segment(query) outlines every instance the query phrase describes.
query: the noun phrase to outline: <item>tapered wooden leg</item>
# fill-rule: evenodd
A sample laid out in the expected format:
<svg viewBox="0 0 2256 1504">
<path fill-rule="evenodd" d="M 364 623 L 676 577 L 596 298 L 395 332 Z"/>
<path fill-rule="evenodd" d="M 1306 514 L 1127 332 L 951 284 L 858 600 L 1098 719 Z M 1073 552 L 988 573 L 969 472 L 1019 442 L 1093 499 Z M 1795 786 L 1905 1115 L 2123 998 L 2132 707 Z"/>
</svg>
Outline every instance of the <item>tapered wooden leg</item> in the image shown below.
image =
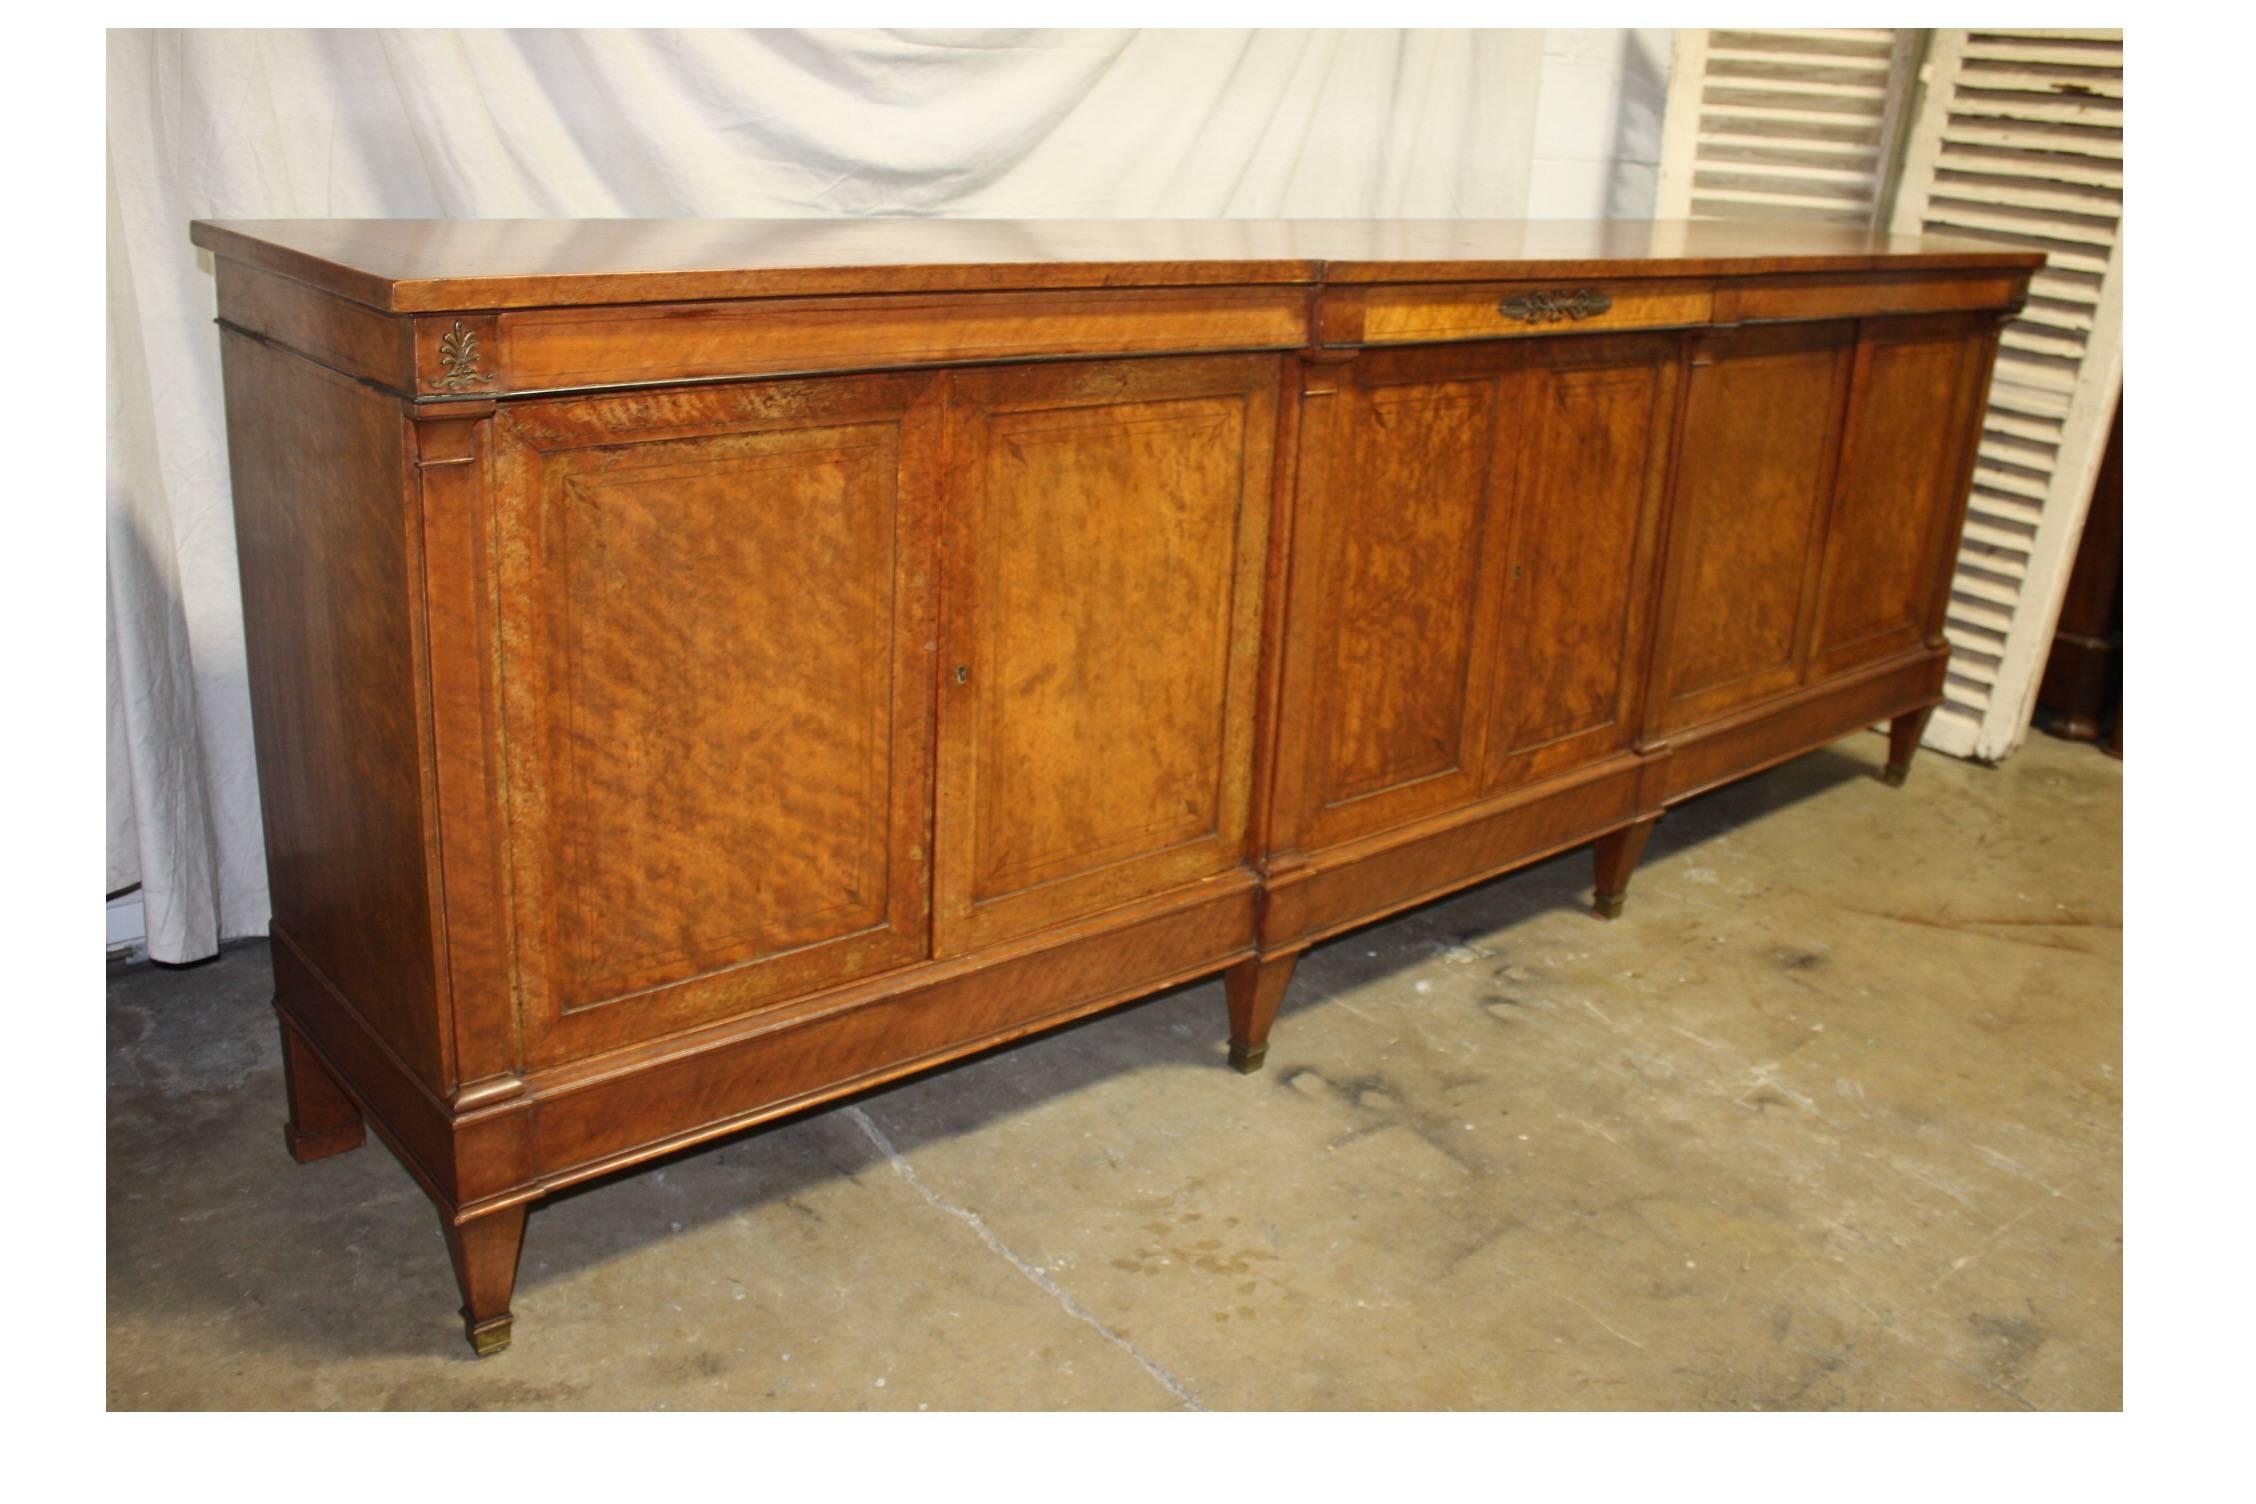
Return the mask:
<svg viewBox="0 0 2256 1504">
<path fill-rule="evenodd" d="M 1224 975 L 1231 1031 L 1229 1060 L 1232 1068 L 1244 1074 L 1258 1071 L 1264 1062 L 1269 1031 L 1286 993 L 1299 956 L 1297 952 L 1280 956 L 1248 960 L 1230 968 Z"/>
<path fill-rule="evenodd" d="M 288 1118 L 285 1125 L 285 1142 L 292 1157 L 301 1165 L 356 1148 L 365 1141 L 365 1125 L 357 1107 L 287 1017 L 280 1017 Z"/>
<path fill-rule="evenodd" d="M 492 1355 L 510 1345 L 512 1320 L 510 1306 L 521 1252 L 527 1207 L 523 1203 L 444 1228 L 463 1303 L 462 1313 L 469 1342 L 478 1357 Z"/>
<path fill-rule="evenodd" d="M 1913 757 L 1918 748 L 1934 708 L 1930 706 L 1894 718 L 1890 724 L 1888 760 L 1882 777 L 1890 787 L 1900 787 L 1906 782 Z"/>
<path fill-rule="evenodd" d="M 1659 818 L 1656 814 L 1601 838 L 1595 843 L 1595 873 L 1594 910 L 1598 917 L 1610 920 L 1619 916 L 1623 910 L 1630 877 L 1642 855 L 1649 837 Z"/>
</svg>

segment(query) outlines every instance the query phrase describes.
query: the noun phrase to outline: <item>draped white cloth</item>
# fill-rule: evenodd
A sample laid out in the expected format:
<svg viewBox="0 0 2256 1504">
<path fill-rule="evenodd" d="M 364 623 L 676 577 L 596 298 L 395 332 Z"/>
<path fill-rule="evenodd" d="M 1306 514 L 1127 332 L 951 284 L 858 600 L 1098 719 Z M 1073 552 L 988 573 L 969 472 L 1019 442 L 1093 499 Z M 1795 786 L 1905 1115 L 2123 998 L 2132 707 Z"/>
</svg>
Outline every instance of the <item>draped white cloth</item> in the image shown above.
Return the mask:
<svg viewBox="0 0 2256 1504">
<path fill-rule="evenodd" d="M 143 886 L 151 955 L 176 962 L 211 954 L 220 938 L 261 932 L 268 912 L 227 476 L 211 275 L 185 237 L 190 218 L 943 215 L 998 217 L 1524 217 L 1545 32 L 807 32 L 728 33 L 112 31 L 108 64 L 109 548 L 109 887 Z"/>
</svg>

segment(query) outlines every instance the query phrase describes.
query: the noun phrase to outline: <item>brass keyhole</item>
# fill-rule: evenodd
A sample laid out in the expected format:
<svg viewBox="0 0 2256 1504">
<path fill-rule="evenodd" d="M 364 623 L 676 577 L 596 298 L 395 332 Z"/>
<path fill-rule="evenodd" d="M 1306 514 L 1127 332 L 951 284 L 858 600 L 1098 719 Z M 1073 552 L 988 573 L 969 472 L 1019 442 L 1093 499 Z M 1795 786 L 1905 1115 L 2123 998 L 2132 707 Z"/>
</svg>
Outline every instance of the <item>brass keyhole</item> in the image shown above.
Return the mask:
<svg viewBox="0 0 2256 1504">
<path fill-rule="evenodd" d="M 959 665 L 954 670 L 955 682 L 960 685 L 968 683 L 970 669 L 965 665 Z"/>
</svg>

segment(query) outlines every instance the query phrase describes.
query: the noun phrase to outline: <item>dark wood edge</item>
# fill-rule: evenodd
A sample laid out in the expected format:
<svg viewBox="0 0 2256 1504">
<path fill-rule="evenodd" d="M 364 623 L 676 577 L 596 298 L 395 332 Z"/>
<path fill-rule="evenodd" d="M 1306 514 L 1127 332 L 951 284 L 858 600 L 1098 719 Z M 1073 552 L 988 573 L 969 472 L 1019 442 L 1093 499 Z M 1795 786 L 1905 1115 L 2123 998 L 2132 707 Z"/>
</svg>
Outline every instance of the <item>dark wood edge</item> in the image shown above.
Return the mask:
<svg viewBox="0 0 2256 1504">
<path fill-rule="evenodd" d="M 1257 894 L 1259 880 L 1249 869 L 1236 869 L 1096 914 L 1071 925 L 993 944 L 958 955 L 928 959 L 784 1000 L 745 1015 L 688 1027 L 664 1036 L 526 1072 L 524 1081 L 527 1097 L 549 1097 L 618 1079 L 715 1049 L 732 1048 L 853 1012 L 901 994 L 954 983 L 1001 966 L 1171 917 L 1189 909 Z"/>
<path fill-rule="evenodd" d="M 946 976 L 907 981 L 833 1013 L 785 1021 L 780 1027 L 715 1039 L 623 1072 L 538 1086 L 521 1099 L 458 1119 L 458 1131 L 515 1133 L 529 1148 L 524 1175 L 502 1175 L 481 1195 L 474 1179 L 465 1185 L 465 1208 L 488 1210 L 860 1093 L 899 1078 L 968 1057 L 1221 971 L 1251 956 L 1256 891 L 1242 884 L 1219 893 L 981 968 L 952 968 Z M 993 1025 L 955 1036 L 905 1057 L 894 1057 L 896 1028 L 871 1029 L 873 1014 L 938 1008 L 976 988 L 994 1019 Z M 759 1072 L 770 1068 L 788 1083 L 792 1051 L 807 1051 L 809 1085 L 766 1089 Z M 833 1080 L 826 1067 L 860 1047 L 876 1063 Z M 1216 941 L 1185 960 L 1168 939 L 1197 936 L 1203 930 Z M 564 1147 L 600 1130 L 621 1141 L 586 1153 Z M 651 1091 L 654 1080 L 684 1089 Z"/>
<path fill-rule="evenodd" d="M 275 1006 L 321 1059 L 369 1122 L 435 1202 L 450 1213 L 455 1207 L 455 1180 L 450 1121 L 452 1109 L 414 1073 L 325 974 L 306 957 L 281 924 L 268 927 L 275 982 Z"/>
<path fill-rule="evenodd" d="M 1329 286 L 1417 285 L 1454 282 L 1476 283 L 1574 279 L 1626 281 L 1779 275 L 1934 272 L 2041 268 L 2047 258 L 2040 252 L 1956 249 L 1891 255 L 1664 258 L 1603 258 L 1495 261 L 1334 261 L 1323 264 L 1320 281 Z"/>
<path fill-rule="evenodd" d="M 1356 301 L 1378 284 L 1341 284 L 1335 298 L 1321 281 L 1308 287 L 1307 337 L 1260 343 L 1199 344 L 1132 350 L 1093 348 L 1044 353 L 972 353 L 944 358 L 877 363 L 816 359 L 805 365 L 747 363 L 741 369 L 577 384 L 511 385 L 506 370 L 496 367 L 492 381 L 465 392 L 426 391 L 418 369 L 418 313 L 429 319 L 434 310 L 395 310 L 362 301 L 264 257 L 245 256 L 246 276 L 307 301 L 334 305 L 333 319 L 388 318 L 399 324 L 398 355 L 381 363 L 361 362 L 277 330 L 245 323 L 223 295 L 219 324 L 234 333 L 269 344 L 421 408 L 471 399 L 544 398 L 736 382 L 869 374 L 892 370 L 937 370 L 1076 362 L 1094 359 L 1163 359 L 1201 355 L 1299 352 L 1307 359 L 1430 345 L 1673 334 L 1859 319 L 1913 319 L 2010 316 L 2026 305 L 2026 280 L 2008 299 L 1953 309 L 1819 309 L 1781 316 L 1726 316 L 1722 299 L 1708 318 L 1620 327 L 1557 326 L 1538 333 L 1483 331 L 1366 341 Z M 936 305 L 946 302 L 945 290 L 894 290 L 885 292 L 632 300 L 614 303 L 544 304 L 480 310 L 449 307 L 436 313 L 479 318 L 479 332 L 490 347 L 506 345 L 496 322 L 500 314 L 706 307 L 742 303 L 772 303 L 779 307 Z M 1217 282 L 979 289 L 964 291 L 1067 296 L 1094 291 L 1167 293 L 1273 293 L 1280 284 Z M 1921 260 L 1886 273 L 1882 284 L 1922 285 L 1962 277 L 1970 268 Z M 1643 275 L 1617 274 L 1610 281 L 1690 281 L 1675 268 L 1649 269 Z M 1797 279 L 1765 272 L 1758 280 L 1772 286 Z M 1397 283 L 1421 286 L 1454 279 L 1432 278 Z M 1817 278 L 1843 270 L 1829 265 Z"/>
<path fill-rule="evenodd" d="M 1317 851 L 1266 883 L 1261 954 L 1286 954 L 1568 851 L 1657 814 L 1662 808 L 1744 779 L 1825 746 L 1873 723 L 1939 703 L 1941 674 L 1948 655 L 1923 647 L 1873 663 L 1819 685 L 1792 690 L 1750 709 L 1672 734 L 1667 742 L 1452 811 Z M 1633 789 L 1623 811 L 1571 835 L 1530 842 L 1505 859 L 1459 867 L 1431 883 L 1289 931 L 1271 931 L 1266 921 L 1277 896 L 1402 854 L 1404 848 L 1434 847 L 1477 826 L 1510 827 L 1546 803 L 1557 802 L 1613 778 Z M 1792 738 L 1691 787 L 1670 789 L 1668 768 L 1720 738 L 1741 737 L 1759 741 L 1764 731 L 1811 714 L 1820 717 L 1823 731 Z"/>
<path fill-rule="evenodd" d="M 1277 874 L 1266 884 L 1261 949 L 1265 956 L 1291 952 L 1578 847 L 1653 813 L 1642 797 L 1646 759 L 1626 751 L 1592 765 L 1508 791 L 1439 816 L 1431 816 L 1309 853 L 1305 861 Z M 1271 916 L 1288 917 L 1295 903 L 1323 903 L 1321 891 L 1388 862 L 1410 859 L 1434 875 L 1411 890 L 1388 889 L 1384 897 L 1322 906 L 1296 927 L 1271 929 Z M 1514 826 L 1532 825 L 1541 832 L 1550 807 L 1570 808 L 1575 799 L 1617 793 L 1620 807 L 1594 820 L 1574 822 L 1568 834 L 1546 831 L 1532 840 L 1510 841 Z M 1448 855 L 1450 842 L 1505 840 L 1505 853 L 1434 870 L 1431 863 Z"/>
<path fill-rule="evenodd" d="M 334 364 L 300 347 L 234 323 L 223 317 L 215 317 L 213 322 L 223 335 L 236 337 L 257 345 L 262 345 L 304 361 L 310 365 L 407 404 L 426 405 L 441 401 L 459 404 L 460 398 L 417 398 L 411 391 Z"/>
<path fill-rule="evenodd" d="M 1209 261 L 1005 263 L 788 268 L 396 279 L 236 232 L 213 220 L 194 220 L 189 240 L 213 255 L 249 262 L 382 312 L 412 314 L 815 296 L 1230 286 L 1418 284 L 1588 278 L 1619 280 L 1780 274 L 2035 269 L 2045 262 L 2042 253 L 1969 248 L 1873 255 L 1421 261 L 1260 258 Z M 588 282 L 593 274 L 602 284 L 600 297 L 563 297 L 564 289 Z M 1155 277 L 1153 266 L 1173 269 Z"/>
<path fill-rule="evenodd" d="M 392 301 L 392 279 L 226 229 L 214 221 L 195 220 L 190 223 L 189 241 L 219 258 L 246 262 L 384 313 L 403 312 Z"/>
<path fill-rule="evenodd" d="M 1731 762 L 1729 771 L 1690 784 L 1669 787 L 1661 803 L 1671 806 L 1753 776 L 1830 744 L 1882 720 L 1942 702 L 1941 684 L 1949 653 L 1922 646 L 1810 687 L 1794 690 L 1752 709 L 1671 733 L 1667 753 L 1674 762 L 1690 762 L 1706 745 L 1732 737 L 1761 742 L 1763 733 L 1799 714 L 1811 715 L 1826 729 L 1776 742 L 1750 757 Z M 1838 706 L 1830 716 L 1825 709 Z"/>
<path fill-rule="evenodd" d="M 1652 335 L 1680 335 L 1825 323 L 1859 322 L 1890 326 L 1900 323 L 1931 324 L 1938 327 L 1950 322 L 1986 322 L 2009 318 L 2021 312 L 2026 306 L 2025 284 L 2022 293 L 2005 301 L 1970 304 L 1964 308 L 1862 311 L 1834 308 L 1778 316 L 1748 315 L 1626 325 L 1555 325 L 1534 333 L 1523 331 L 1473 330 L 1458 334 L 1423 334 L 1410 338 L 1372 340 L 1361 337 L 1323 339 L 1318 349 L 1346 353 L 1423 349 L 1430 346 L 1508 343 L 1516 346 Z M 1324 327 L 1340 328 L 1351 320 L 1339 313 L 1337 301 L 1327 304 Z"/>
<path fill-rule="evenodd" d="M 887 364 L 840 364 L 748 369 L 717 375 L 671 376 L 579 386 L 531 387 L 498 387 L 466 394 L 419 394 L 410 398 L 418 410 L 434 404 L 460 404 L 467 396 L 485 400 L 544 399 L 743 383 L 877 375 L 916 371 L 940 371 L 1042 365 L 1214 356 L 1290 354 L 1303 347 L 1297 342 L 1271 344 L 1212 346 L 1123 351 L 1097 349 L 1064 354 L 988 355 Z"/>
</svg>

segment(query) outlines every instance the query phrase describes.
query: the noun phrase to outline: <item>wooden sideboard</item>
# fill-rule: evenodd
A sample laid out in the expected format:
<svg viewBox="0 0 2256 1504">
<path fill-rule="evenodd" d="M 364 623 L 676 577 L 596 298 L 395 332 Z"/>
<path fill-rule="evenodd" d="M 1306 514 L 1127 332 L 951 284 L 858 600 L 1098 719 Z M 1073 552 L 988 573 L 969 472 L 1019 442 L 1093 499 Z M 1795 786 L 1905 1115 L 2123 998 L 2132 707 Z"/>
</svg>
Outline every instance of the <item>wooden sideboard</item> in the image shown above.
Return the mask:
<svg viewBox="0 0 2256 1504">
<path fill-rule="evenodd" d="M 547 1192 L 1218 971 L 1227 979 L 1230 1062 L 1256 1069 L 1298 953 L 1328 936 L 1577 845 L 1596 844 L 1595 909 L 1613 917 L 1652 825 L 1671 804 L 1884 720 L 1900 782 L 1944 679 L 1944 611 L 1996 336 L 2042 258 L 1980 245 L 1808 227 L 1716 224 L 298 221 L 195 225 L 214 261 L 294 1156 L 306 1161 L 356 1146 L 373 1125 L 439 1205 L 477 1351 L 503 1347 L 527 1207 Z"/>
</svg>

